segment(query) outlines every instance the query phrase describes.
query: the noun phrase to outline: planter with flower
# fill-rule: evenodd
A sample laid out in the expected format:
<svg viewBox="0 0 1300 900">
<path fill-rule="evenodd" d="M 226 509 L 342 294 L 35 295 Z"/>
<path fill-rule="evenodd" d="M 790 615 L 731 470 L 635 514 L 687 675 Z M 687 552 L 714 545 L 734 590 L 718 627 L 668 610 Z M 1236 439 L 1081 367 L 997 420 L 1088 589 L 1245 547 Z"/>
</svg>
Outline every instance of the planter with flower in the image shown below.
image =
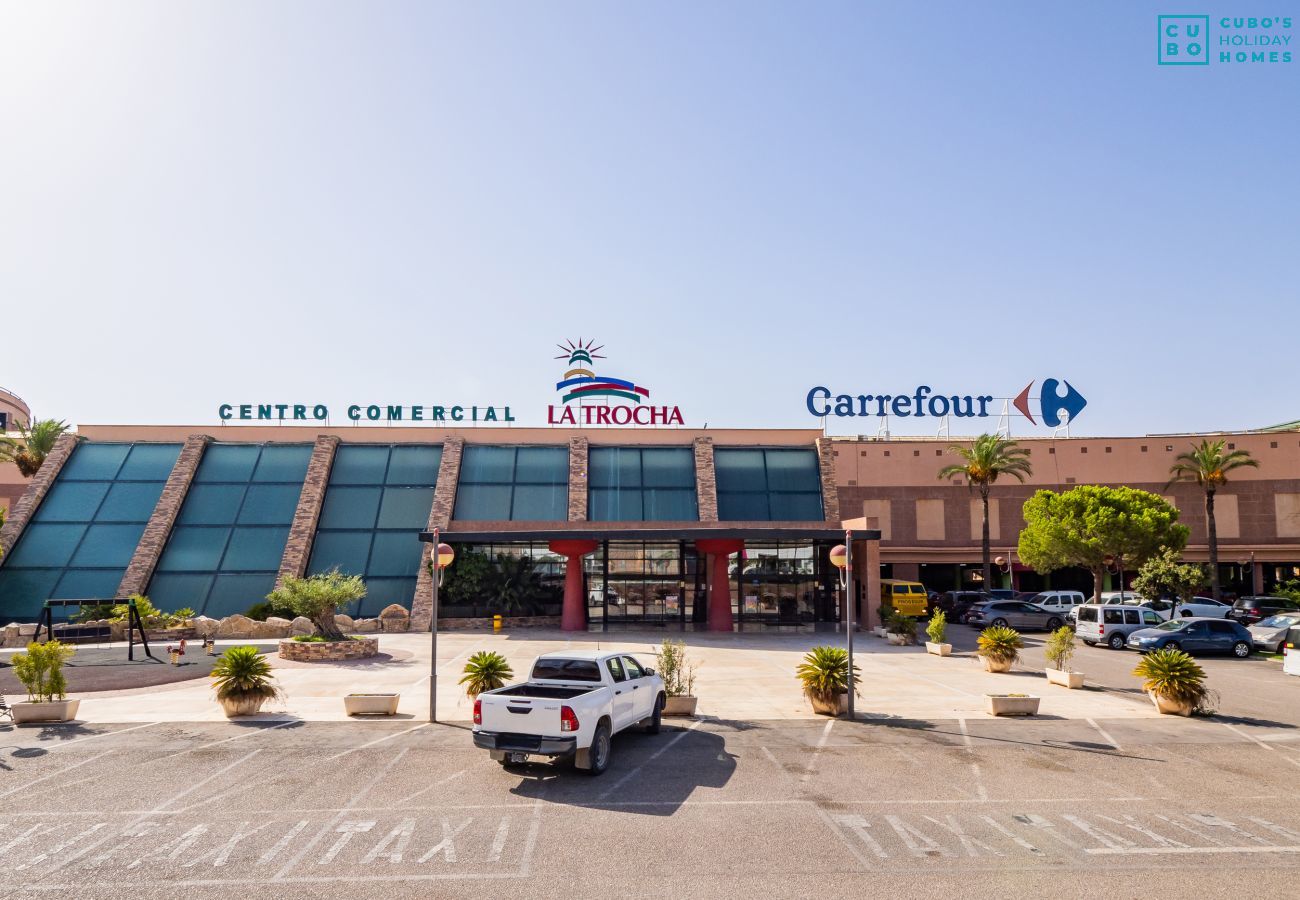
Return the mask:
<svg viewBox="0 0 1300 900">
<path fill-rule="evenodd" d="M 12 663 L 15 675 L 27 690 L 28 700 L 13 703 L 11 709 L 15 723 L 40 722 L 66 722 L 75 717 L 79 707 L 79 699 L 66 699 L 66 680 L 62 670 L 64 663 L 74 655 L 75 649 L 56 640 L 51 640 L 44 643 L 30 643 L 26 651 L 14 654 Z"/>
<path fill-rule="evenodd" d="M 1143 687 L 1161 713 L 1187 716 L 1204 711 L 1211 701 L 1211 693 L 1205 686 L 1206 672 L 1184 651 L 1172 648 L 1164 648 L 1145 654 L 1132 673 L 1144 679 Z"/>
<path fill-rule="evenodd" d="M 847 712 L 849 681 L 848 651 L 840 647 L 819 646 L 811 649 L 796 670 L 796 674 L 802 684 L 804 693 L 817 714 L 838 715 Z M 852 679 L 854 691 L 860 680 L 859 669 L 855 665 Z"/>
<path fill-rule="evenodd" d="M 698 699 L 694 694 L 695 674 L 696 666 L 687 659 L 685 642 L 666 639 L 655 653 L 656 660 L 655 669 L 664 681 L 665 703 L 662 714 L 666 716 L 691 717 L 695 715 Z"/>
<path fill-rule="evenodd" d="M 1083 688 L 1085 673 L 1070 670 L 1069 665 L 1075 650 L 1075 631 L 1067 626 L 1062 626 L 1049 636 L 1044 649 L 1046 659 L 1049 664 L 1045 670 L 1048 682 L 1074 689 Z"/>
<path fill-rule="evenodd" d="M 1024 645 L 1020 634 L 1010 627 L 994 625 L 984 629 L 979 636 L 977 654 L 981 659 L 986 671 L 996 673 L 1007 672 L 1019 657 L 1019 652 Z"/>
<path fill-rule="evenodd" d="M 896 611 L 888 618 L 887 629 L 887 639 L 891 645 L 908 646 L 916 644 L 917 619 L 907 616 Z"/>
<path fill-rule="evenodd" d="M 283 697 L 283 693 L 276 684 L 269 663 L 255 646 L 234 646 L 227 649 L 217 660 L 211 672 L 213 689 L 227 717 L 255 715 L 267 700 Z"/>
<path fill-rule="evenodd" d="M 927 653 L 943 657 L 950 656 L 952 649 L 952 645 L 945 642 L 947 620 L 944 611 L 938 610 L 932 614 L 931 619 L 926 629 L 926 633 L 929 639 L 926 643 Z"/>
</svg>

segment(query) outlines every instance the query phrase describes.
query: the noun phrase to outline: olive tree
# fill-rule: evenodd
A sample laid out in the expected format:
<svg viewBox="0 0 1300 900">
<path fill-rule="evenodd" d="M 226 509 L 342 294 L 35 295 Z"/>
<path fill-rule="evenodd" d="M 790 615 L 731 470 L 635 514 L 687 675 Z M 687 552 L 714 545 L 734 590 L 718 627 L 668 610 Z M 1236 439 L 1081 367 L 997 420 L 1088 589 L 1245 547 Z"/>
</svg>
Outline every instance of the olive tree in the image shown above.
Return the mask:
<svg viewBox="0 0 1300 900">
<path fill-rule="evenodd" d="M 1039 490 L 1025 503 L 1023 511 L 1026 525 L 1019 535 L 1018 552 L 1024 562 L 1042 574 L 1068 566 L 1087 568 L 1094 577 L 1094 596 L 1100 596 L 1107 567 L 1114 558 L 1138 567 L 1164 550 L 1181 551 L 1188 539 L 1188 528 L 1178 523 L 1179 511 L 1160 496 L 1134 488 L 1084 485 L 1062 492 Z"/>
<path fill-rule="evenodd" d="M 366 587 L 361 576 L 346 575 L 335 569 L 328 572 L 307 577 L 287 576 L 280 586 L 266 596 L 272 604 L 288 607 L 296 614 L 311 619 L 318 633 L 328 640 L 342 640 L 346 639 L 337 624 L 335 617 L 337 611 L 346 604 L 363 599 L 366 595 Z"/>
<path fill-rule="evenodd" d="M 1197 592 L 1207 584 L 1209 578 L 1206 566 L 1181 562 L 1180 552 L 1167 550 L 1143 563 L 1133 585 L 1134 589 L 1146 599 L 1154 600 L 1164 595 L 1172 596 L 1184 603 L 1190 602 Z"/>
</svg>

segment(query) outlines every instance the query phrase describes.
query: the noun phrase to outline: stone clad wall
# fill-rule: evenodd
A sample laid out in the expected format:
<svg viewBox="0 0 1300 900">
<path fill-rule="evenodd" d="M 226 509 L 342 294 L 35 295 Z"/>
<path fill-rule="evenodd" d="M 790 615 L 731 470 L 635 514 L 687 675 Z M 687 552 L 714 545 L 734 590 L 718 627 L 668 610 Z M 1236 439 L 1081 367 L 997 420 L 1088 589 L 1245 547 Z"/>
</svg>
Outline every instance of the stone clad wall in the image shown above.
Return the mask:
<svg viewBox="0 0 1300 900">
<path fill-rule="evenodd" d="M 313 642 L 302 642 L 289 639 L 281 641 L 279 645 L 279 654 L 282 658 L 295 661 L 308 662 L 349 660 L 373 657 L 378 653 L 378 640 L 374 638 L 354 638 L 347 641 Z"/>
<path fill-rule="evenodd" d="M 441 462 L 427 529 L 444 528 L 450 523 L 454 507 L 464 442 L 461 437 L 448 437 L 444 442 Z M 429 565 L 433 549 L 431 544 L 424 543 L 422 550 L 415 594 L 413 599 L 409 626 L 410 630 L 423 631 L 431 628 L 432 620 L 433 585 Z"/>
<path fill-rule="evenodd" d="M 3 527 L 0 531 L 0 550 L 7 555 L 14 547 L 26 526 L 78 444 L 78 437 L 71 433 L 64 433 L 58 439 L 23 495 L 8 513 Z"/>
<path fill-rule="evenodd" d="M 208 435 L 196 434 L 186 439 L 122 579 L 117 590 L 117 597 L 124 597 L 145 592 L 208 444 L 212 441 Z"/>
<path fill-rule="evenodd" d="M 711 437 L 696 437 L 693 442 L 696 474 L 699 522 L 715 522 L 719 521 L 713 441 Z"/>
<path fill-rule="evenodd" d="M 569 443 L 568 522 L 585 522 L 588 517 L 588 440 L 584 437 L 572 437 Z"/>
<path fill-rule="evenodd" d="M 831 439 L 824 437 L 816 439 L 816 445 L 818 453 L 822 495 L 825 521 L 832 523 L 839 524 L 841 520 L 838 489 L 835 477 L 834 454 Z"/>
<path fill-rule="evenodd" d="M 287 577 L 301 577 L 305 575 L 334 458 L 340 442 L 338 436 L 320 435 L 316 439 L 293 521 L 283 554 L 275 587 L 280 588 Z"/>
</svg>

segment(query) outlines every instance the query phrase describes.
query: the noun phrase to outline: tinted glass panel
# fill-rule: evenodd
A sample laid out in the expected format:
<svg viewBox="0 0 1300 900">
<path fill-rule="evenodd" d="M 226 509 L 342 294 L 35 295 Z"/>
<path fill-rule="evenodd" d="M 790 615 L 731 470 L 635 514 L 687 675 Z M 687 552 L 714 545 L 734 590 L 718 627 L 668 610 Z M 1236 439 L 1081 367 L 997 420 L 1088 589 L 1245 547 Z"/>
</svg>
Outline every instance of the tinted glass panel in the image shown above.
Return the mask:
<svg viewBox="0 0 1300 900">
<path fill-rule="evenodd" d="M 823 518 L 822 506 L 820 493 L 814 494 L 788 494 L 772 493 L 770 497 L 771 518 L 776 521 L 802 521 L 819 520 Z"/>
<path fill-rule="evenodd" d="M 645 448 L 641 450 L 643 474 L 643 483 L 645 487 L 664 487 L 695 488 L 695 464 L 693 451 L 686 448 Z"/>
<path fill-rule="evenodd" d="M 534 485 L 517 484 L 514 489 L 513 503 L 510 518 L 516 521 L 564 521 L 567 517 L 568 488 L 566 484 Z"/>
<path fill-rule="evenodd" d="M 213 571 L 217 568 L 230 533 L 228 528 L 189 527 L 176 526 L 157 565 L 158 571 Z M 201 605 L 193 608 L 202 612 Z"/>
<path fill-rule="evenodd" d="M 410 608 L 415 594 L 416 578 L 367 578 L 367 596 L 358 604 L 352 604 L 357 610 L 355 615 L 366 617 L 374 617 L 387 606 L 394 603 Z"/>
<path fill-rule="evenodd" d="M 241 445 L 215 444 L 208 447 L 204 453 L 194 479 L 196 483 L 215 482 L 246 482 L 250 479 L 257 462 L 261 447 L 254 445 Z"/>
<path fill-rule="evenodd" d="M 96 521 L 105 522 L 133 522 L 146 523 L 152 515 L 163 488 L 162 482 L 120 482 L 113 485 L 95 517 Z"/>
<path fill-rule="evenodd" d="M 38 508 L 32 521 L 60 521 L 85 522 L 93 518 L 111 486 L 111 482 L 64 482 L 60 480 L 50 490 Z"/>
<path fill-rule="evenodd" d="M 568 449 L 564 447 L 519 447 L 517 451 L 514 478 L 516 484 L 528 483 L 556 485 L 568 485 Z"/>
<path fill-rule="evenodd" d="M 0 599 L 5 620 L 16 619 L 35 620 L 45 600 L 50 598 L 61 575 L 60 569 L 15 569 L 0 570 Z"/>
<path fill-rule="evenodd" d="M 720 518 L 724 520 L 820 521 L 823 516 L 818 458 L 815 451 L 799 449 L 755 449 L 719 448 L 715 452 Z"/>
<path fill-rule="evenodd" d="M 275 574 L 219 574 L 214 579 L 205 606 L 205 614 L 213 618 L 222 617 L 244 612 L 251 606 L 264 600 L 266 596 L 274 587 Z"/>
<path fill-rule="evenodd" d="M 510 519 L 512 489 L 511 485 L 474 485 L 462 483 L 458 488 L 455 504 L 454 518 L 461 520 L 484 521 L 506 521 Z"/>
<path fill-rule="evenodd" d="M 188 492 L 177 521 L 181 524 L 197 524 L 226 525 L 235 523 L 246 489 L 245 485 L 212 485 L 192 484 Z"/>
<path fill-rule="evenodd" d="M 386 446 L 344 446 L 337 449 L 331 471 L 330 484 L 376 485 L 383 483 L 391 449 Z"/>
<path fill-rule="evenodd" d="M 372 531 L 349 532 L 322 532 L 317 535 L 313 544 L 310 566 L 310 571 L 314 573 L 325 572 L 335 567 L 348 574 L 365 575 L 372 537 Z"/>
<path fill-rule="evenodd" d="M 120 469 L 130 450 L 130 444 L 95 444 L 83 442 L 75 449 L 59 474 L 59 480 L 112 480 Z"/>
<path fill-rule="evenodd" d="M 593 521 L 641 521 L 643 516 L 642 494 L 640 490 L 617 490 L 592 488 L 589 492 L 588 520 Z"/>
<path fill-rule="evenodd" d="M 188 607 L 197 610 L 203 609 L 213 578 L 210 574 L 155 574 L 151 580 L 149 588 L 149 597 L 157 607 L 169 611 Z"/>
<path fill-rule="evenodd" d="M 434 493 L 434 488 L 408 488 L 395 487 L 384 489 L 376 527 L 383 529 L 389 528 L 408 529 L 414 532 L 423 531 L 427 526 Z"/>
<path fill-rule="evenodd" d="M 397 446 L 393 448 L 387 474 L 387 483 L 397 485 L 432 485 L 436 482 L 442 454 L 442 447 L 426 446 Z"/>
<path fill-rule="evenodd" d="M 62 567 L 68 563 L 86 529 L 86 524 L 33 523 L 24 532 L 16 547 L 5 560 L 5 569 L 23 567 Z"/>
<path fill-rule="evenodd" d="M 508 484 L 514 480 L 515 447 L 499 447 L 474 445 L 464 448 L 460 478 L 461 483 L 485 483 Z"/>
<path fill-rule="evenodd" d="M 241 524 L 292 524 L 301 491 L 300 485 L 284 485 L 252 484 L 247 490 L 237 521 Z"/>
<path fill-rule="evenodd" d="M 768 497 L 767 493 L 737 493 L 733 494 L 719 493 L 718 498 L 720 520 L 741 521 L 769 521 Z"/>
<path fill-rule="evenodd" d="M 71 561 L 71 565 L 77 567 L 115 567 L 122 570 L 128 565 L 145 526 L 141 523 L 133 524 L 94 524 L 89 527 Z"/>
<path fill-rule="evenodd" d="M 767 491 L 767 485 L 763 449 L 724 449 L 720 448 L 715 450 L 715 472 L 718 491 Z"/>
<path fill-rule="evenodd" d="M 377 487 L 331 487 L 327 491 L 319 522 L 319 528 L 373 528 L 376 521 L 383 490 Z"/>
<path fill-rule="evenodd" d="M 117 476 L 118 480 L 153 481 L 164 482 L 168 478 L 178 459 L 181 448 L 180 444 L 136 444 L 131 449 L 123 466 Z"/>
<path fill-rule="evenodd" d="M 416 533 L 398 532 L 376 532 L 374 537 L 368 569 L 369 574 L 377 576 L 406 576 L 413 577 L 417 575 L 421 556 L 421 544 Z"/>
<path fill-rule="evenodd" d="M 766 450 L 768 489 L 775 491 L 820 491 L 820 476 L 818 458 L 815 452 L 810 450 Z"/>
<path fill-rule="evenodd" d="M 536 660 L 532 674 L 532 679 L 545 679 L 578 682 L 598 682 L 602 680 L 601 673 L 595 661 L 551 658 Z"/>
<path fill-rule="evenodd" d="M 636 488 L 641 487 L 641 469 L 640 450 L 636 448 L 613 448 L 590 448 L 588 460 L 588 483 L 591 488 L 617 488 L 621 487 Z"/>
<path fill-rule="evenodd" d="M 252 478 L 254 482 L 294 482 L 301 484 L 304 480 L 312 452 L 311 445 L 267 445 L 263 449 Z"/>
<path fill-rule="evenodd" d="M 288 533 L 288 528 L 268 528 L 236 527 L 233 531 L 220 567 L 222 572 L 278 571 Z"/>
<path fill-rule="evenodd" d="M 116 570 L 87 570 L 71 569 L 65 571 L 51 595 L 51 599 L 101 599 L 110 600 L 117 598 L 117 589 L 121 580 L 121 573 Z"/>
</svg>

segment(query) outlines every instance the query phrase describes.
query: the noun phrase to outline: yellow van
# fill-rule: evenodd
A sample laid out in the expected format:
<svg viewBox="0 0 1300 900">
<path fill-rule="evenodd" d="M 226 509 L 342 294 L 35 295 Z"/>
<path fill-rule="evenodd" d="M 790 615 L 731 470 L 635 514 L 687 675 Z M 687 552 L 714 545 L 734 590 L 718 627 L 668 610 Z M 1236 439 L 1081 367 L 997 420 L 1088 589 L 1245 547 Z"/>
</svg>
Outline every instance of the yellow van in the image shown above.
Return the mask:
<svg viewBox="0 0 1300 900">
<path fill-rule="evenodd" d="M 924 616 L 926 612 L 928 594 L 926 589 L 921 583 L 889 579 L 881 579 L 881 603 L 890 606 L 903 615 L 914 617 Z"/>
</svg>

